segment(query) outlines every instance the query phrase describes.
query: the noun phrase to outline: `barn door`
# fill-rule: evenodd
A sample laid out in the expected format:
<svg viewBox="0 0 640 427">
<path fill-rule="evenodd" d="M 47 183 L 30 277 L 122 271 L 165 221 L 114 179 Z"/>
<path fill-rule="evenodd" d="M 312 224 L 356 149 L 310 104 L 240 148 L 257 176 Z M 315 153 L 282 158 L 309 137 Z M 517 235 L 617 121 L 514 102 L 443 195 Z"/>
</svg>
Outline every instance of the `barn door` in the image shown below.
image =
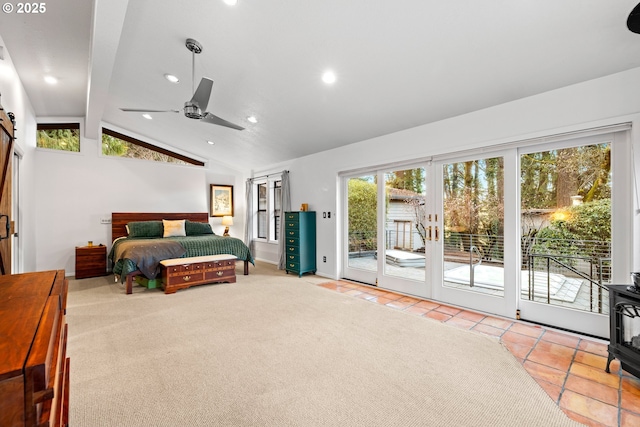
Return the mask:
<svg viewBox="0 0 640 427">
<path fill-rule="evenodd" d="M 9 238 L 12 230 L 12 222 L 11 218 L 12 210 L 12 203 L 11 199 L 12 187 L 12 179 L 11 166 L 13 158 L 14 125 L 13 114 L 10 118 L 0 106 L 0 165 L 1 169 L 0 182 L 0 275 L 6 275 L 11 274 L 12 257 L 11 252 L 11 239 Z"/>
</svg>

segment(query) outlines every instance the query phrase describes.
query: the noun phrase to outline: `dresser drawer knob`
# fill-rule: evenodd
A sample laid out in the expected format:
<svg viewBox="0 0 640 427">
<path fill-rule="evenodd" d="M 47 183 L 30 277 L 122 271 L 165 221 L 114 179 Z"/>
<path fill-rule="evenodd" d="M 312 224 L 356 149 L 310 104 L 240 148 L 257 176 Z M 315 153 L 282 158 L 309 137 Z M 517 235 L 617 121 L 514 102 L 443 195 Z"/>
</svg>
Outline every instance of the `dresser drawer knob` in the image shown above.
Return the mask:
<svg viewBox="0 0 640 427">
<path fill-rule="evenodd" d="M 220 271 L 216 272 L 217 276 L 221 276 L 225 273 L 223 271 Z"/>
<path fill-rule="evenodd" d="M 190 281 L 191 277 L 192 276 L 190 276 L 186 275 L 188 276 L 183 276 L 183 280 L 186 281 Z"/>
</svg>

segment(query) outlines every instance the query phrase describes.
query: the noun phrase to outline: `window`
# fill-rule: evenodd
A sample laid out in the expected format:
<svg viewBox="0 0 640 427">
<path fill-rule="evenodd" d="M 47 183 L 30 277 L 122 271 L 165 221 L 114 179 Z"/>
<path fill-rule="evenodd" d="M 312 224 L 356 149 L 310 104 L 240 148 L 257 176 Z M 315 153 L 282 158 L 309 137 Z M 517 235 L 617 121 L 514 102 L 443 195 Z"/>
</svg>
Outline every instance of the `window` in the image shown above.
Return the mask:
<svg viewBox="0 0 640 427">
<path fill-rule="evenodd" d="M 257 230 L 256 234 L 257 238 L 272 242 L 278 242 L 281 213 L 281 194 L 282 190 L 280 177 L 273 177 L 261 182 L 256 183 L 257 210 L 256 208 L 257 219 L 256 224 Z"/>
<path fill-rule="evenodd" d="M 37 147 L 72 152 L 80 152 L 80 128 L 79 123 L 57 123 L 53 124 L 37 124 Z"/>
<path fill-rule="evenodd" d="M 147 160 L 185 165 L 188 164 L 200 166 L 204 166 L 204 162 L 167 150 L 111 130 L 106 128 L 102 128 L 102 151 L 103 155 Z"/>
</svg>

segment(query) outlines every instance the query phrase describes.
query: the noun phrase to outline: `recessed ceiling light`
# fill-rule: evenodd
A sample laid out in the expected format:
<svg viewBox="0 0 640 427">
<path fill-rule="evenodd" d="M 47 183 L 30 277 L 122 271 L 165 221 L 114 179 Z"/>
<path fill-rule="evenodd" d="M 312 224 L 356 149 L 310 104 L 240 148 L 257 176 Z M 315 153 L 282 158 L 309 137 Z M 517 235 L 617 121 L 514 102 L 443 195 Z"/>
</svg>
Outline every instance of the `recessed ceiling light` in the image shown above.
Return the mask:
<svg viewBox="0 0 640 427">
<path fill-rule="evenodd" d="M 333 84 L 336 80 L 336 76 L 334 72 L 330 70 L 328 70 L 323 74 L 322 79 L 326 84 Z"/>
<path fill-rule="evenodd" d="M 180 81 L 178 77 L 174 75 L 170 74 L 164 74 L 165 79 L 172 83 L 177 83 Z"/>
<path fill-rule="evenodd" d="M 208 140 L 207 143 L 211 145 L 213 145 L 216 143 L 210 140 Z"/>
<path fill-rule="evenodd" d="M 152 116 L 150 114 L 146 113 L 142 114 L 142 115 L 145 119 L 152 120 Z"/>
<path fill-rule="evenodd" d="M 254 116 L 248 116 L 247 119 L 249 122 L 254 123 L 254 124 L 258 122 L 257 118 Z"/>
<path fill-rule="evenodd" d="M 57 84 L 58 80 L 55 77 L 47 75 L 48 76 L 44 76 L 44 81 L 49 84 L 52 85 L 53 85 Z"/>
<path fill-rule="evenodd" d="M 238 3 L 238 0 L 224 0 L 224 1 L 227 5 L 234 6 Z"/>
</svg>

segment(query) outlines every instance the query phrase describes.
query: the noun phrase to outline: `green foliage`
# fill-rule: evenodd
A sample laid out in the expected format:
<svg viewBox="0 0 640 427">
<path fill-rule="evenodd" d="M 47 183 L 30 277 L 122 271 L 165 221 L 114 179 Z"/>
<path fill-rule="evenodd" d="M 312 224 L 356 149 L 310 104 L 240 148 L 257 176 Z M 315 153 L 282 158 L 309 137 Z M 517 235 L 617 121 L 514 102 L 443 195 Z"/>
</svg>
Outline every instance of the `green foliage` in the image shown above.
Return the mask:
<svg viewBox="0 0 640 427">
<path fill-rule="evenodd" d="M 376 245 L 377 231 L 377 184 L 363 179 L 354 178 L 349 180 L 348 185 L 348 214 L 349 234 L 351 243 L 368 250 L 375 249 Z"/>
<path fill-rule="evenodd" d="M 80 135 L 78 129 L 49 129 L 47 130 L 37 130 L 37 147 L 74 152 L 80 152 Z"/>
<path fill-rule="evenodd" d="M 188 164 L 182 160 L 173 157 L 121 139 L 112 136 L 104 133 L 102 135 L 102 151 L 103 155 L 120 157 L 133 158 L 169 163 L 184 164 Z"/>
<path fill-rule="evenodd" d="M 611 204 L 610 199 L 603 199 L 580 205 L 558 210 L 554 215 L 549 226 L 541 229 L 536 235 L 535 242 L 531 252 L 541 254 L 566 255 L 581 257 L 597 257 L 608 256 L 606 249 L 611 239 Z M 566 262 L 573 263 L 568 258 Z"/>
</svg>

